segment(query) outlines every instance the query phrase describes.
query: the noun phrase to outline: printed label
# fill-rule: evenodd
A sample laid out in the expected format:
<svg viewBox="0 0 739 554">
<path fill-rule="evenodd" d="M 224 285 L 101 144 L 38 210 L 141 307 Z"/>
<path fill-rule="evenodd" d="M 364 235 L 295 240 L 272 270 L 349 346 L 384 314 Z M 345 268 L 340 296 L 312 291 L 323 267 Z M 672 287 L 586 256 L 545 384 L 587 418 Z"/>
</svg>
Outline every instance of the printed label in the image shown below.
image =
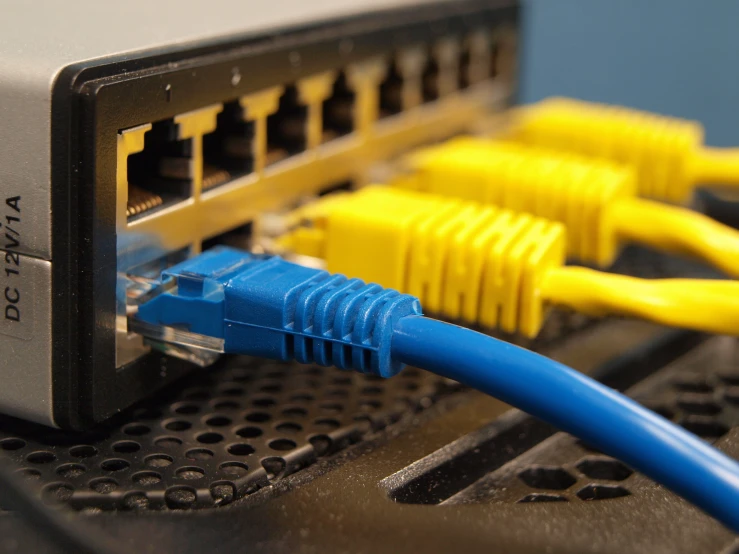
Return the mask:
<svg viewBox="0 0 739 554">
<path fill-rule="evenodd" d="M 19 253 L 23 243 L 23 236 L 22 197 L 18 195 L 4 198 L 0 210 L 0 261 L 0 333 L 23 339 L 30 339 L 32 335 L 33 319 L 31 311 L 33 292 L 33 277 L 28 271 L 24 271 L 24 257 Z"/>
</svg>

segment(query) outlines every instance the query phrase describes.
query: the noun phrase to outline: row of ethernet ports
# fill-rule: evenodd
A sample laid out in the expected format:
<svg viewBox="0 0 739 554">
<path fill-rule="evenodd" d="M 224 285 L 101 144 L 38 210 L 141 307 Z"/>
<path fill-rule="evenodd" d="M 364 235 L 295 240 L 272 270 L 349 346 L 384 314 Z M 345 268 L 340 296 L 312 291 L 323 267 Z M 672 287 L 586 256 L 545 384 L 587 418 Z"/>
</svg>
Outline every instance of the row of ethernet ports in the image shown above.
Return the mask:
<svg viewBox="0 0 739 554">
<path fill-rule="evenodd" d="M 199 192 L 205 192 L 284 161 L 309 149 L 353 133 L 363 125 L 371 125 L 421 105 L 431 103 L 480 83 L 511 78 L 513 52 L 507 40 L 492 41 L 489 34 L 475 33 L 461 43 L 455 40 L 442 41 L 431 47 L 416 48 L 396 53 L 389 62 L 383 61 L 373 69 L 377 80 L 357 78 L 349 68 L 323 74 L 312 86 L 313 91 L 324 89 L 312 105 L 306 101 L 306 83 L 299 82 L 273 88 L 275 106 L 262 121 L 251 117 L 249 103 L 241 99 L 225 102 L 215 118 L 214 128 L 202 136 L 198 144 L 191 138 L 180 138 L 177 118 L 153 123 L 144 135 L 142 151 L 128 155 L 126 178 L 128 185 L 126 218 L 131 221 L 192 196 L 195 166 L 202 165 Z M 360 116 L 358 102 L 363 87 L 374 88 L 367 97 L 377 104 L 370 107 L 369 118 Z M 202 153 L 202 160 L 193 164 L 197 149 Z"/>
</svg>

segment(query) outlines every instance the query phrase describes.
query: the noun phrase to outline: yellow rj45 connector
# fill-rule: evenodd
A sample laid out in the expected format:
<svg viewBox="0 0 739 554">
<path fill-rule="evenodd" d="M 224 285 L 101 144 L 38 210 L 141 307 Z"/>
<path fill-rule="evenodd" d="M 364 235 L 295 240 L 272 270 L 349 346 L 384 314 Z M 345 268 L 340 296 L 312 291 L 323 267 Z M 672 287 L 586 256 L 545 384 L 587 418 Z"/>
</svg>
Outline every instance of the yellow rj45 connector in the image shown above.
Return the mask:
<svg viewBox="0 0 739 554">
<path fill-rule="evenodd" d="M 699 123 L 619 107 L 584 102 L 562 98 L 552 98 L 519 110 L 511 130 L 511 137 L 524 143 L 597 157 L 631 165 L 638 174 L 638 190 L 640 195 L 681 204 L 690 199 L 697 183 L 702 183 L 735 187 L 739 186 L 739 149 L 724 149 L 703 147 L 703 129 Z"/>
<path fill-rule="evenodd" d="M 426 309 L 454 320 L 534 336 L 540 331 L 548 305 L 563 305 L 590 315 L 625 314 L 670 325 L 723 333 L 737 333 L 739 318 L 739 282 L 682 279 L 646 280 L 604 273 L 585 268 L 565 267 L 565 228 L 559 223 L 494 207 L 386 187 L 373 186 L 354 193 L 325 198 L 300 210 L 296 219 L 309 224 L 298 226 L 280 238 L 279 244 L 290 252 L 324 259 L 328 270 L 374 282 L 418 296 Z"/>
<path fill-rule="evenodd" d="M 391 183 L 404 188 L 481 202 L 536 215 L 564 223 L 568 234 L 568 256 L 605 268 L 612 263 L 622 243 L 635 242 L 679 254 L 688 254 L 701 258 L 730 275 L 739 277 L 739 233 L 705 216 L 686 209 L 637 198 L 634 173 L 628 168 L 607 162 L 480 138 L 465 137 L 451 140 L 443 144 L 420 150 L 408 156 L 404 163 L 404 171 Z"/>
</svg>

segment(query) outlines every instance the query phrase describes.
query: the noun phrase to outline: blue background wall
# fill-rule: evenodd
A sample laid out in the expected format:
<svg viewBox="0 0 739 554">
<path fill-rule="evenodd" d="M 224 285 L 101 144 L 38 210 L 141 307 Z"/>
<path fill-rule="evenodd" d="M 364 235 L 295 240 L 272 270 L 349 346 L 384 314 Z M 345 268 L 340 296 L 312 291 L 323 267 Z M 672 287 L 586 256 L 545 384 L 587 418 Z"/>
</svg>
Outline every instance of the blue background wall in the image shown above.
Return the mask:
<svg viewBox="0 0 739 554">
<path fill-rule="evenodd" d="M 707 127 L 707 143 L 718 145 L 739 145 L 739 0 L 522 0 L 524 7 L 524 42 L 522 54 L 521 101 L 530 102 L 555 94 L 626 105 L 699 120 Z"/>
</svg>

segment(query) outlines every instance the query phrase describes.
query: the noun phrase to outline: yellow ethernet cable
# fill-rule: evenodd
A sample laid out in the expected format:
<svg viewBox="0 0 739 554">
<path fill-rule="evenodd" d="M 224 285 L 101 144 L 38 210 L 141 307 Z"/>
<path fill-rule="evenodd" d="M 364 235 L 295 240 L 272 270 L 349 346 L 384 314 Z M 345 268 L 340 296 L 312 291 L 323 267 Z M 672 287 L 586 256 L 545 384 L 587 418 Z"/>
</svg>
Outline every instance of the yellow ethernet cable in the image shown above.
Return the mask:
<svg viewBox="0 0 739 554">
<path fill-rule="evenodd" d="M 739 277 L 739 232 L 708 217 L 687 209 L 637 198 L 634 173 L 629 168 L 608 162 L 542 150 L 516 144 L 480 138 L 462 137 L 414 152 L 404 160 L 402 170 L 390 184 L 409 189 L 495 205 L 561 222 L 566 225 L 568 236 L 568 256 L 606 268 L 613 262 L 622 243 L 633 242 L 645 244 L 661 250 L 698 257 L 734 277 Z"/>
<path fill-rule="evenodd" d="M 721 185 L 734 188 L 739 186 L 739 150 L 703 147 L 703 128 L 699 123 L 630 109 L 561 98 L 553 98 L 518 110 L 511 131 L 511 138 L 528 144 L 592 156 L 630 165 L 636 170 L 638 177 L 638 191 L 640 195 L 676 203 L 684 203 L 690 199 L 696 184 Z"/>
<path fill-rule="evenodd" d="M 565 228 L 559 223 L 490 206 L 386 187 L 370 186 L 357 192 L 328 197 L 298 211 L 295 220 L 303 222 L 280 237 L 277 243 L 288 252 L 322 258 L 331 272 L 338 272 L 418 296 L 426 309 L 449 319 L 533 337 L 539 332 L 549 305 L 562 305 L 590 315 L 623 314 L 655 321 L 667 325 L 698 329 L 710 332 L 738 334 L 739 330 L 739 283 L 731 281 L 709 281 L 685 279 L 646 280 L 610 274 L 579 267 L 565 267 Z"/>
</svg>

